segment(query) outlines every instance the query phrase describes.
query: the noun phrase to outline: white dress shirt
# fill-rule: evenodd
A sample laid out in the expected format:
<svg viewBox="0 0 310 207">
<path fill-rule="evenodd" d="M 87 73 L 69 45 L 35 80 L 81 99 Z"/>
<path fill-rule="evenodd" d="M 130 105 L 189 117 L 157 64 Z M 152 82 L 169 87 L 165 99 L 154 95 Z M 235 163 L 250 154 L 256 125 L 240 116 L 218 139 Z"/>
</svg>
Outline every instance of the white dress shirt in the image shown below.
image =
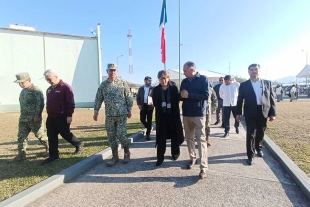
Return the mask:
<svg viewBox="0 0 310 207">
<path fill-rule="evenodd" d="M 148 87 L 144 86 L 144 103 L 147 104 L 148 103 L 148 99 L 149 89 L 151 87 Z"/>
<path fill-rule="evenodd" d="M 262 85 L 262 81 L 260 78 L 259 80 L 254 82 L 254 81 L 251 80 L 252 85 L 256 96 L 257 104 L 258 105 L 262 105 L 262 98 L 263 92 Z"/>
<path fill-rule="evenodd" d="M 220 96 L 223 100 L 223 106 L 236 106 L 237 104 L 238 91 L 239 89 L 240 83 L 238 82 L 234 82 L 229 85 L 226 85 L 225 83 L 220 86 L 219 93 Z"/>
<path fill-rule="evenodd" d="M 282 94 L 281 90 L 282 92 L 282 87 L 277 87 L 276 90 L 276 95 L 281 95 Z"/>
</svg>

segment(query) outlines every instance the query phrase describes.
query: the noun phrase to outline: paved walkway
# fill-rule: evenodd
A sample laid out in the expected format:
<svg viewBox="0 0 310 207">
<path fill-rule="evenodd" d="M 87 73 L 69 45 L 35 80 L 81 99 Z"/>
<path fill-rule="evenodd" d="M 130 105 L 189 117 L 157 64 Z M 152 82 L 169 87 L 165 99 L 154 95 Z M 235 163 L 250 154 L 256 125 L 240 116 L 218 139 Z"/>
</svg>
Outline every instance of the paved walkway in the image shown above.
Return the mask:
<svg viewBox="0 0 310 207">
<path fill-rule="evenodd" d="M 110 168 L 106 167 L 106 161 L 96 166 L 72 181 L 63 185 L 28 205 L 32 207 L 39 206 L 134 206 L 229 206 L 237 207 L 244 206 L 273 206 L 286 207 L 290 206 L 309 207 L 310 203 L 285 171 L 266 149 L 264 158 L 255 157 L 253 166 L 246 165 L 245 140 L 245 131 L 241 126 L 239 135 L 235 134 L 233 126 L 229 138 L 221 138 L 224 130 L 218 126 L 212 126 L 212 145 L 209 149 L 209 165 L 208 178 L 204 180 L 198 180 L 199 167 L 198 163 L 192 170 L 185 169 L 189 158 L 185 141 L 181 148 L 181 157 L 176 161 L 172 161 L 170 154 L 170 143 L 168 144 L 164 163 L 159 167 L 155 167 L 156 157 L 156 151 L 154 141 L 155 132 L 152 133 L 152 141 L 147 141 L 143 138 L 131 145 L 132 161 L 125 166 L 121 161 L 115 166 Z"/>
</svg>

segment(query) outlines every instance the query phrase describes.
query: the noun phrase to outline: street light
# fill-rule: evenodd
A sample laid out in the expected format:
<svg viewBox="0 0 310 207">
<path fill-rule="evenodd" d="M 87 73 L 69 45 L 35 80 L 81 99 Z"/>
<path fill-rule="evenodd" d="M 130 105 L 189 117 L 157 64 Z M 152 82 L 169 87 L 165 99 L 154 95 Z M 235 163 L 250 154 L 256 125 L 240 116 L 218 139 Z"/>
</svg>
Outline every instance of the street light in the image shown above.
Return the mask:
<svg viewBox="0 0 310 207">
<path fill-rule="evenodd" d="M 301 51 L 306 52 L 306 66 L 307 68 L 308 60 L 308 51 L 303 50 Z M 306 76 L 306 87 L 307 85 L 308 80 Z M 297 84 L 297 79 L 296 82 Z"/>
<path fill-rule="evenodd" d="M 116 58 L 117 62 L 116 60 L 117 64 L 117 68 L 118 66 L 118 59 L 124 55 L 121 55 Z"/>
<path fill-rule="evenodd" d="M 308 51 L 303 50 L 301 51 L 306 52 L 306 66 L 308 63 Z"/>
</svg>

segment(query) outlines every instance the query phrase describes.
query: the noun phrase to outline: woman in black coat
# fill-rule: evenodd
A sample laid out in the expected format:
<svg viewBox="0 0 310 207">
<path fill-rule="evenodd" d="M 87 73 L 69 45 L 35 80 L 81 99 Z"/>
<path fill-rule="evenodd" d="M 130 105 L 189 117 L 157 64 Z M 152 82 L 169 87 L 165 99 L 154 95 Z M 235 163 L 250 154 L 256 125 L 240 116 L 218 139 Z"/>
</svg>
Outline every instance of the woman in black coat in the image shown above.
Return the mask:
<svg viewBox="0 0 310 207">
<path fill-rule="evenodd" d="M 158 73 L 158 77 L 160 84 L 153 89 L 152 100 L 153 98 L 153 104 L 155 108 L 156 122 L 156 137 L 157 155 L 157 159 L 156 166 L 160 166 L 164 160 L 164 156 L 166 149 L 166 140 L 171 138 L 171 154 L 173 160 L 177 160 L 180 154 L 180 146 L 184 141 L 184 137 L 182 125 L 180 115 L 179 102 L 180 98 L 179 94 L 178 89 L 174 82 L 170 81 L 170 74 L 166 71 L 163 70 Z"/>
</svg>

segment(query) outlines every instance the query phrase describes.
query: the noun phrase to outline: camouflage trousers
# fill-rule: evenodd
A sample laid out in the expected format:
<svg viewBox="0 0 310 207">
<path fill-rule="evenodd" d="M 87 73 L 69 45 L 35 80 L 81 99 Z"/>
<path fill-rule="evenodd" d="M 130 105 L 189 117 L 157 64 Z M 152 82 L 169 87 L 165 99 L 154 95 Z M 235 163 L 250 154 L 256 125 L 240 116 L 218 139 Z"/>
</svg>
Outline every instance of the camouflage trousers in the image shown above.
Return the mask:
<svg viewBox="0 0 310 207">
<path fill-rule="evenodd" d="M 209 136 L 210 136 L 210 131 L 211 117 L 211 106 L 207 106 L 206 116 L 206 120 L 205 127 L 206 137 Z"/>
<path fill-rule="evenodd" d="M 127 133 L 126 125 L 127 119 L 127 115 L 122 115 L 124 116 L 110 117 L 106 117 L 106 121 L 105 125 L 107 133 L 109 143 L 112 150 L 117 148 L 118 144 L 117 141 L 119 140 L 121 143 L 123 147 L 128 147 L 128 141 L 126 137 Z"/>
<path fill-rule="evenodd" d="M 38 138 L 38 139 L 43 146 L 48 146 L 48 139 L 45 132 L 44 131 L 42 123 L 42 119 L 38 122 L 31 121 L 27 122 L 19 122 L 18 135 L 18 140 L 17 138 L 18 146 L 18 150 L 21 151 L 21 150 L 26 151 L 27 145 L 28 147 L 28 136 L 30 132 L 33 132 L 36 138 Z"/>
</svg>

